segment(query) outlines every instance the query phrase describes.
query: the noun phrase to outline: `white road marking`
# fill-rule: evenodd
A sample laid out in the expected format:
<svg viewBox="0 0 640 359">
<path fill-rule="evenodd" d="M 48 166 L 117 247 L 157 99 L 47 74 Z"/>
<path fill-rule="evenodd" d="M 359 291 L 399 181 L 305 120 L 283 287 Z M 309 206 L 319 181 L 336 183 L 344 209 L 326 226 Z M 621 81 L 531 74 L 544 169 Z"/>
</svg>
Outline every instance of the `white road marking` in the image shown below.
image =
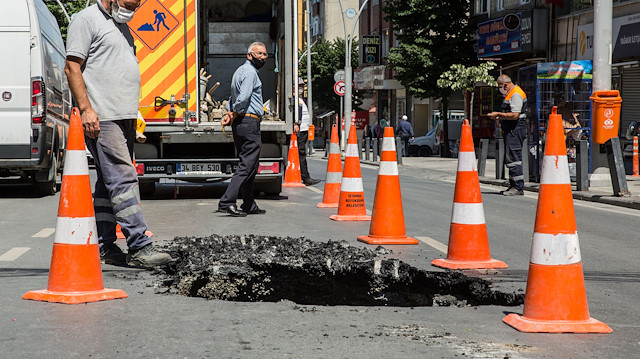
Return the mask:
<svg viewBox="0 0 640 359">
<path fill-rule="evenodd" d="M 447 253 L 448 249 L 448 246 L 443 244 L 436 240 L 432 238 L 428 237 L 415 237 L 419 240 L 426 244 L 443 253 Z"/>
<path fill-rule="evenodd" d="M 37 238 L 46 238 L 48 237 L 55 232 L 55 228 L 45 228 L 43 229 L 32 236 L 32 237 Z"/>
<path fill-rule="evenodd" d="M 2 255 L 0 257 L 0 261 L 13 261 L 25 253 L 31 248 L 28 247 L 16 247 L 11 249 Z"/>
<path fill-rule="evenodd" d="M 307 186 L 306 188 L 314 192 L 322 194 L 323 192 L 323 191 L 317 188 L 311 186 Z"/>
</svg>

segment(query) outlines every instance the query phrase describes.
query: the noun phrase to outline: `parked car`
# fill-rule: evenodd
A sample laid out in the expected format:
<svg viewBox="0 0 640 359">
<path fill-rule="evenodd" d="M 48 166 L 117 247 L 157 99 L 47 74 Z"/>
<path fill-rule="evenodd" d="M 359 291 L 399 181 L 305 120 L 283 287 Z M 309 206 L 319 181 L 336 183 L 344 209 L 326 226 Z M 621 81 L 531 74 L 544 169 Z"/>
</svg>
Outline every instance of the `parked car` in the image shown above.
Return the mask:
<svg viewBox="0 0 640 359">
<path fill-rule="evenodd" d="M 0 133 L 0 177 L 18 177 L 23 181 L 30 181 L 41 194 L 50 195 L 56 192 L 57 180 L 62 168 L 68 131 L 68 119 L 71 107 L 71 97 L 66 77 L 64 73 L 65 49 L 61 34 L 56 20 L 42 0 L 14 0 L 1 2 L 0 9 L 0 41 L 3 46 L 3 55 L 0 59 L 0 122 L 2 126 Z"/>
<path fill-rule="evenodd" d="M 412 156 L 429 157 L 440 153 L 440 144 L 442 143 L 443 139 L 442 121 L 441 120 L 424 136 L 416 137 L 409 142 L 409 155 Z M 456 142 L 460 137 L 460 133 L 462 124 L 462 120 L 456 119 L 457 120 L 451 119 L 448 121 L 449 127 L 449 141 L 451 150 L 456 148 Z"/>
</svg>

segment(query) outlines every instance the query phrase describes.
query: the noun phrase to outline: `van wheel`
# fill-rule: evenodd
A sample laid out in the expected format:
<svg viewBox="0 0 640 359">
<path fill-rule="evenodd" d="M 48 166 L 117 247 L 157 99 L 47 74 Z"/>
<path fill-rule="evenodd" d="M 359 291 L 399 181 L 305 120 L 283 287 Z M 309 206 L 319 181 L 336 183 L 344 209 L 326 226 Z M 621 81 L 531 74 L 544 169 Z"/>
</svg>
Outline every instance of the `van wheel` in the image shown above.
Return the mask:
<svg viewBox="0 0 640 359">
<path fill-rule="evenodd" d="M 37 192 L 43 196 L 47 196 L 54 195 L 57 191 L 57 184 L 58 162 L 58 158 L 54 155 L 51 159 L 51 165 L 49 171 L 48 180 L 43 182 L 39 182 L 34 180 L 34 185 Z"/>
<path fill-rule="evenodd" d="M 419 156 L 424 157 L 428 157 L 432 156 L 432 152 L 430 148 L 427 146 L 423 146 L 419 148 Z"/>
</svg>

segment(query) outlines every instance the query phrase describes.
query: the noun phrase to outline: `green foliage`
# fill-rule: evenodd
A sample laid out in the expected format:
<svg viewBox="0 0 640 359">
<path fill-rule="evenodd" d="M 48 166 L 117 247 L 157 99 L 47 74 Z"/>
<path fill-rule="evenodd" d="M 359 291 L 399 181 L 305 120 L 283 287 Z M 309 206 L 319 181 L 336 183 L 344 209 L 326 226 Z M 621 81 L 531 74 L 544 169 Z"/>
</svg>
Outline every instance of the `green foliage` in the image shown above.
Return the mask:
<svg viewBox="0 0 640 359">
<path fill-rule="evenodd" d="M 470 62 L 474 56 L 472 38 L 473 29 L 469 26 L 468 15 L 471 9 L 469 0 L 393 0 L 384 2 L 385 19 L 391 22 L 397 35 L 400 45 L 391 49 L 387 59 L 389 66 L 397 72 L 396 78 L 415 96 L 421 98 L 435 97 L 445 99 L 451 94 L 451 88 L 442 88 L 437 85 L 437 81 L 442 73 L 448 70 L 452 64 Z"/>
<path fill-rule="evenodd" d="M 44 0 L 44 1 L 48 8 L 55 17 L 57 21 L 61 31 L 63 39 L 66 44 L 67 29 L 69 24 L 67 19 L 63 11 L 60 6 L 56 0 Z M 60 0 L 64 7 L 70 17 L 74 14 L 84 9 L 87 3 L 87 0 Z M 95 3 L 95 0 L 91 0 L 91 4 Z"/>
<path fill-rule="evenodd" d="M 493 62 L 489 61 L 476 66 L 469 66 L 461 64 L 455 64 L 450 67 L 450 70 L 443 72 L 437 82 L 438 86 L 441 88 L 448 88 L 454 91 L 461 90 L 471 91 L 474 89 L 476 82 L 483 82 L 492 85 L 495 83 L 495 79 L 489 73 L 497 64 Z"/>
<path fill-rule="evenodd" d="M 335 72 L 344 68 L 345 62 L 345 40 L 339 38 L 332 41 L 318 41 L 311 49 L 312 53 L 312 62 L 311 66 L 312 78 L 313 104 L 314 108 L 338 110 L 340 107 L 340 98 L 334 92 L 333 87 L 335 83 L 334 78 Z M 351 51 L 352 68 L 358 67 L 358 42 L 353 40 Z M 306 54 L 300 61 L 299 69 L 301 78 L 306 79 L 307 75 L 306 70 Z M 358 94 L 354 91 L 354 97 Z"/>
</svg>

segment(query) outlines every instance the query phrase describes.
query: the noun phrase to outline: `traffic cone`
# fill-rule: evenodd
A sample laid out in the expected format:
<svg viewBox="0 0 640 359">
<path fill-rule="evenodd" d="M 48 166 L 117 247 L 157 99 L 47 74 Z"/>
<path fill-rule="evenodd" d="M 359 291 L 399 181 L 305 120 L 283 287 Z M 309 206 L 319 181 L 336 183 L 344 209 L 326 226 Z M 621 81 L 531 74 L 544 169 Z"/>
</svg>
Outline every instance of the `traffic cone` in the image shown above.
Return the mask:
<svg viewBox="0 0 640 359">
<path fill-rule="evenodd" d="M 88 165 L 85 150 L 83 130 L 78 108 L 73 108 L 70 121 L 69 132 L 56 227 L 47 289 L 27 292 L 22 298 L 33 300 L 74 304 L 121 298 L 126 298 L 127 294 L 119 289 L 104 289 L 101 269 L 97 230 L 93 207 Z"/>
<path fill-rule="evenodd" d="M 369 235 L 358 236 L 358 240 L 370 244 L 384 245 L 399 244 L 419 244 L 417 239 L 406 236 L 404 217 L 397 162 L 395 140 L 393 128 L 389 126 L 384 129 L 384 136 L 382 146 L 381 158 L 378 175 L 371 222 L 370 225 Z"/>
<path fill-rule="evenodd" d="M 612 329 L 604 323 L 590 317 L 587 301 L 573 202 L 571 185 L 561 117 L 554 106 L 550 115 L 541 170 L 541 178 L 529 268 L 523 315 L 509 314 L 502 320 L 507 324 L 522 332 L 570 333 L 611 333 Z"/>
<path fill-rule="evenodd" d="M 302 182 L 298 150 L 297 136 L 294 131 L 291 135 L 291 140 L 290 147 L 288 153 L 288 161 L 284 181 L 282 185 L 284 187 L 306 187 Z"/>
<path fill-rule="evenodd" d="M 329 153 L 327 167 L 323 197 L 323 201 L 316 206 L 320 208 L 337 208 L 339 200 L 342 175 L 342 165 L 337 126 L 335 123 L 332 127 L 331 141 L 329 148 Z"/>
<path fill-rule="evenodd" d="M 508 268 L 506 263 L 491 258 L 477 169 L 475 153 L 471 129 L 468 120 L 464 120 L 461 133 L 455 189 L 449 237 L 447 258 L 433 260 L 431 264 L 438 267 L 454 269 Z"/>
<path fill-rule="evenodd" d="M 351 126 L 347 143 L 345 154 L 345 162 L 341 182 L 338 210 L 338 214 L 330 216 L 330 219 L 338 221 L 368 221 L 372 217 L 366 214 L 365 200 L 360 167 L 358 147 L 355 126 Z"/>
</svg>

